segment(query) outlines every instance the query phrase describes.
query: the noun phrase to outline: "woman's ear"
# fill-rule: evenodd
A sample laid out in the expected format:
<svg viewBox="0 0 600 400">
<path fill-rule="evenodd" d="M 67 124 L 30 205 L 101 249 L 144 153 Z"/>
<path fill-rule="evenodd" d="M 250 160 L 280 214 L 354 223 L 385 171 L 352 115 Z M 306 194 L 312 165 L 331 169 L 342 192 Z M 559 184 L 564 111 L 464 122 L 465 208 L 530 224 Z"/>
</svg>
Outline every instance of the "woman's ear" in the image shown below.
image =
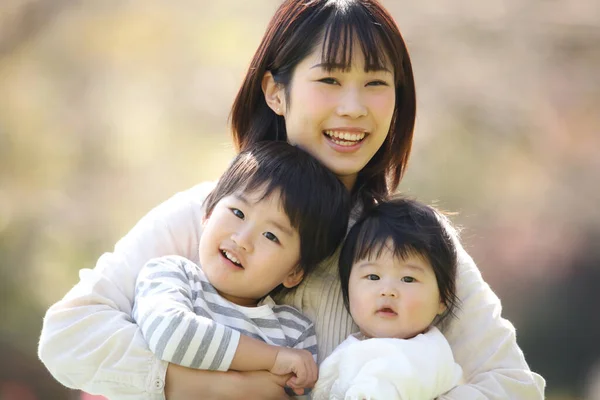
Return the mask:
<svg viewBox="0 0 600 400">
<path fill-rule="evenodd" d="M 282 283 L 284 287 L 288 288 L 288 289 L 292 288 L 296 286 L 302 281 L 304 274 L 304 272 L 300 265 L 297 265 L 288 275 L 284 280 Z"/>
<path fill-rule="evenodd" d="M 278 115 L 284 115 L 285 109 L 285 95 L 283 86 L 277 83 L 274 78 L 271 72 L 267 71 L 264 75 L 262 81 L 262 89 L 267 105 Z"/>
</svg>

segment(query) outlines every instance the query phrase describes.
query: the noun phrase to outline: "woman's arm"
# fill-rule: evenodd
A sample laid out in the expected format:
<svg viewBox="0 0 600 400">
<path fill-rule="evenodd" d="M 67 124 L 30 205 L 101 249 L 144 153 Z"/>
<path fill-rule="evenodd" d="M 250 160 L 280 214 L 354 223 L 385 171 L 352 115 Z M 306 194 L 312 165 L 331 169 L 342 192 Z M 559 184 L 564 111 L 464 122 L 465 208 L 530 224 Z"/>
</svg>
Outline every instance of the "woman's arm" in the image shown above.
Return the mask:
<svg viewBox="0 0 600 400">
<path fill-rule="evenodd" d="M 544 399 L 545 380 L 530 370 L 516 341 L 515 330 L 511 323 L 501 317 L 501 304 L 498 298 L 484 281 L 474 262 L 456 240 L 459 256 L 459 268 L 457 278 L 457 294 L 462 303 L 456 319 L 452 320 L 444 333 L 451 346 L 457 363 L 462 367 L 466 384 L 458 386 L 438 399 L 442 400 L 509 399 Z"/>
<path fill-rule="evenodd" d="M 178 254 L 192 259 L 196 258 L 201 216 L 201 202 L 212 188 L 212 184 L 203 184 L 174 196 L 150 212 L 115 246 L 114 252 L 102 255 L 93 270 L 80 270 L 80 282 L 71 289 L 63 299 L 50 307 L 45 316 L 38 351 L 40 358 L 55 378 L 66 386 L 104 395 L 110 398 L 163 399 L 167 363 L 159 360 L 151 353 L 137 325 L 133 323 L 130 316 L 132 307 L 135 281 L 142 266 L 150 259 L 169 254 Z"/>
<path fill-rule="evenodd" d="M 275 375 L 266 371 L 239 372 L 233 371 L 226 372 L 191 369 L 173 364 L 169 364 L 167 372 L 165 392 L 167 400 L 185 400 L 200 399 L 204 400 L 249 399 L 274 400 L 291 400 L 284 390 L 285 383 L 292 375 Z"/>
</svg>

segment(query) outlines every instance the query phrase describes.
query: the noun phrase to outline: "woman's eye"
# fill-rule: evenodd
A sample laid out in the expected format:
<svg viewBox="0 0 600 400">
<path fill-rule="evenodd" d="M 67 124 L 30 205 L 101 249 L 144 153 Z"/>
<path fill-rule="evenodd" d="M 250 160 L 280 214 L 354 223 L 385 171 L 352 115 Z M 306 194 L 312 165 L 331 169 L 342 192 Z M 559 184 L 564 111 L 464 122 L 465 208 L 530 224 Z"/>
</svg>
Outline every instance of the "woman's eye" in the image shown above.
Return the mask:
<svg viewBox="0 0 600 400">
<path fill-rule="evenodd" d="M 273 233 L 269 232 L 264 232 L 263 235 L 264 236 L 269 240 L 275 242 L 275 243 L 279 243 L 279 240 Z"/>
<path fill-rule="evenodd" d="M 378 280 L 381 278 L 378 275 L 374 274 L 369 274 L 365 277 L 369 280 Z"/>
<path fill-rule="evenodd" d="M 416 281 L 415 278 L 408 276 L 406 276 L 402 278 L 402 281 L 406 283 L 412 283 Z"/>
<path fill-rule="evenodd" d="M 377 81 L 372 81 L 367 84 L 367 86 L 388 86 L 390 85 L 386 82 L 381 80 L 375 80 Z"/>
<path fill-rule="evenodd" d="M 319 82 L 327 84 L 334 84 L 332 85 L 338 84 L 338 81 L 336 79 L 332 78 L 322 78 L 324 79 L 320 79 Z"/>
<path fill-rule="evenodd" d="M 240 210 L 236 208 L 231 208 L 232 213 L 237 217 L 241 219 L 244 219 L 245 217 L 244 213 Z"/>
</svg>

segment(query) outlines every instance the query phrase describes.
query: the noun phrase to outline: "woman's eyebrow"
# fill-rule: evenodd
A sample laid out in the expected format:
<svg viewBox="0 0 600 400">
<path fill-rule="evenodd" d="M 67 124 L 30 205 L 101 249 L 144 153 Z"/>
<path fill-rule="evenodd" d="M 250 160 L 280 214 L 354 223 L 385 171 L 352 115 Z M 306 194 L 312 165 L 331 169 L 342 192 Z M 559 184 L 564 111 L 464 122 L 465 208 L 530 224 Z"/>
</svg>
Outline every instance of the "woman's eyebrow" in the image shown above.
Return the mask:
<svg viewBox="0 0 600 400">
<path fill-rule="evenodd" d="M 318 63 L 309 68 L 311 69 L 318 68 L 327 69 L 325 70 L 339 69 L 343 69 L 346 67 L 345 66 L 341 64 L 323 63 Z"/>
<path fill-rule="evenodd" d="M 318 63 L 309 68 L 309 69 L 320 68 L 327 70 L 337 70 L 335 69 L 343 70 L 348 69 L 347 65 L 332 63 Z M 369 67 L 369 71 L 382 72 L 386 72 L 392 74 L 392 71 L 388 68 L 384 66 L 375 66 L 377 65 Z"/>
</svg>

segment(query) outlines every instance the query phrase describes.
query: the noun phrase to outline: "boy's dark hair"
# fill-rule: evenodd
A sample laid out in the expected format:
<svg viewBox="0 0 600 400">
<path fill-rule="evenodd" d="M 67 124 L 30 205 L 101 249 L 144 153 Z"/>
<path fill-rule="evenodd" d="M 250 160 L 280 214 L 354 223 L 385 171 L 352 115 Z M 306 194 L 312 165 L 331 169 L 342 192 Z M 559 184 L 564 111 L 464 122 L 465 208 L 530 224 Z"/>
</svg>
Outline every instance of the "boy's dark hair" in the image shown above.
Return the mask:
<svg viewBox="0 0 600 400">
<path fill-rule="evenodd" d="M 436 322 L 440 322 L 449 315 L 454 315 L 459 302 L 456 292 L 457 252 L 453 239 L 452 228 L 446 218 L 433 208 L 417 201 L 399 196 L 378 204 L 365 213 L 350 230 L 342 247 L 339 263 L 339 271 L 345 307 L 349 310 L 349 299 L 348 286 L 352 266 L 359 260 L 379 257 L 386 248 L 389 239 L 395 256 L 403 259 L 412 254 L 417 254 L 425 258 L 431 265 L 437 281 L 441 300 L 446 305 L 446 310 Z"/>
<path fill-rule="evenodd" d="M 205 216 L 209 218 L 215 206 L 221 199 L 234 193 L 258 191 L 262 192 L 261 200 L 278 191 L 285 212 L 293 228 L 299 232 L 300 240 L 300 265 L 306 275 L 320 262 L 334 253 L 346 233 L 350 210 L 350 194 L 338 178 L 327 168 L 305 151 L 286 142 L 264 141 L 256 144 L 239 154 L 232 162 L 205 201 Z"/>
</svg>

